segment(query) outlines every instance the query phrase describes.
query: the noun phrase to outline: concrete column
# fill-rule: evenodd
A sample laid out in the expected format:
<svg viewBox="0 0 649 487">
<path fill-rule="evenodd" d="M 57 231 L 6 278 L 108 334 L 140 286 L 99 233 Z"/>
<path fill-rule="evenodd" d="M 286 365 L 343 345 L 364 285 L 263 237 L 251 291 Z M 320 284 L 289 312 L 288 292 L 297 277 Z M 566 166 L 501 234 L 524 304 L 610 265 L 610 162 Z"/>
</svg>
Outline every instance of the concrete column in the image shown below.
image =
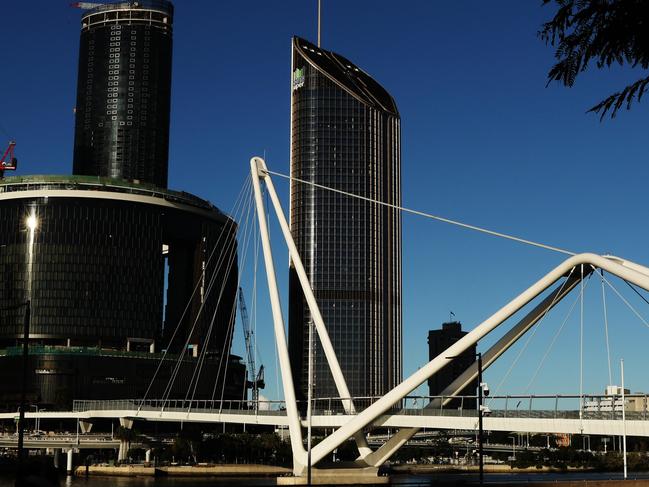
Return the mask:
<svg viewBox="0 0 649 487">
<path fill-rule="evenodd" d="M 53 457 L 53 465 L 55 469 L 58 469 L 59 467 L 59 458 L 61 450 L 60 448 L 54 448 Z"/>
<path fill-rule="evenodd" d="M 145 452 L 145 461 L 146 463 L 150 463 L 151 453 L 151 449 L 147 449 Z"/>
<path fill-rule="evenodd" d="M 73 449 L 71 448 L 67 450 L 67 460 L 66 471 L 67 475 L 72 475 L 73 471 Z"/>
<path fill-rule="evenodd" d="M 124 440 L 120 440 L 120 443 L 118 455 L 118 461 L 124 461 L 127 459 L 130 443 Z"/>
</svg>

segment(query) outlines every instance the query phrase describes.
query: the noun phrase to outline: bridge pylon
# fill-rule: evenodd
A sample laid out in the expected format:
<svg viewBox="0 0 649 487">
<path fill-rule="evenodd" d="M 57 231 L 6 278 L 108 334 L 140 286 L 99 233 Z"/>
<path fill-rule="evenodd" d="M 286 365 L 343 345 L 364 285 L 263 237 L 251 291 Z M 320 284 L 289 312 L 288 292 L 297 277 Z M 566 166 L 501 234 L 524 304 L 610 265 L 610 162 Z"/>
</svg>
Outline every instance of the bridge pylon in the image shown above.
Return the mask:
<svg viewBox="0 0 649 487">
<path fill-rule="evenodd" d="M 649 268 L 612 256 L 603 256 L 591 253 L 583 253 L 569 257 L 443 352 L 362 411 L 356 412 L 351 399 L 341 400 L 349 419 L 311 450 L 311 461 L 315 465 L 349 438 L 355 438 L 359 449 L 359 466 L 377 466 L 382 464 L 416 432 L 416 428 L 404 428 L 375 453 L 371 451 L 363 435 L 363 429 L 371 426 L 382 415 L 453 360 L 494 330 L 529 303 L 563 278 L 563 283 L 498 341 L 484 356 L 487 367 L 519 339 L 546 313 L 559 302 L 580 282 L 595 269 L 601 269 L 649 291 Z M 349 392 L 299 255 L 264 160 L 254 156 L 250 161 L 256 208 L 258 217 L 282 380 L 284 390 L 289 429 L 294 461 L 294 475 L 304 475 L 307 465 L 307 453 L 304 449 L 300 418 L 298 413 L 283 319 L 261 189 L 261 181 L 265 184 L 298 275 L 329 365 L 341 398 L 350 398 Z M 448 388 L 459 390 L 473 379 L 474 367 L 472 367 Z"/>
</svg>

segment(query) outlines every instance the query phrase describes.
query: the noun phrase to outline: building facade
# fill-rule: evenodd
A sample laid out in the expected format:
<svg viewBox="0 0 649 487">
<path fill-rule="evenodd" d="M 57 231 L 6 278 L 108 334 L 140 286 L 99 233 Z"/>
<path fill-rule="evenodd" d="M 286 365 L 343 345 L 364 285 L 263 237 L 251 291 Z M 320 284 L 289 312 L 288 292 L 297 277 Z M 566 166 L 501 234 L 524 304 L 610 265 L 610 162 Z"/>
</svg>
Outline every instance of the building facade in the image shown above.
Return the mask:
<svg viewBox="0 0 649 487">
<path fill-rule="evenodd" d="M 378 204 L 335 193 L 293 180 L 290 193 L 290 219 L 291 229 L 351 393 L 354 397 L 382 395 L 402 380 L 401 334 L 402 328 L 401 273 L 401 217 L 398 211 Z M 385 89 L 350 61 L 335 53 L 321 49 L 306 40 L 295 37 L 292 42 L 291 154 L 290 169 L 292 177 L 394 205 L 401 204 L 400 159 L 400 118 L 395 102 Z M 291 363 L 298 396 L 305 397 L 307 389 L 308 329 L 311 319 L 299 282 L 290 263 L 289 343 Z M 321 348 L 315 348 L 314 397 L 337 397 L 338 393 Z"/>
<path fill-rule="evenodd" d="M 164 0 L 140 0 L 136 2 L 106 3 L 89 10 L 82 15 L 77 92 L 73 174 L 99 176 L 154 184 L 160 187 L 167 187 L 171 81 L 173 4 Z"/>
<path fill-rule="evenodd" d="M 476 361 L 476 345 L 474 344 L 430 378 L 428 380 L 429 392 L 430 396 L 437 396 L 469 367 Z M 461 323 L 457 321 L 442 323 L 442 328 L 437 330 L 430 330 L 428 334 L 429 356 L 429 361 L 434 359 L 467 334 L 462 328 Z M 447 407 L 462 407 L 468 409 L 476 409 L 477 400 L 473 398 L 468 400 L 452 400 Z M 477 379 L 457 394 L 463 396 L 476 396 L 478 382 Z"/>
<path fill-rule="evenodd" d="M 31 301 L 30 345 L 34 373 L 30 383 L 39 404 L 63 406 L 62 399 L 87 399 L 89 395 L 111 397 L 118 391 L 144 394 L 143 383 L 150 384 L 163 350 L 168 350 L 168 365 L 157 379 L 152 393 L 163 386 L 181 352 L 185 352 L 176 387 L 170 392 L 183 398 L 202 349 L 207 355 L 201 383 L 225 360 L 231 362 L 229 388 L 241 399 L 246 368 L 230 355 L 237 291 L 237 223 L 206 201 L 189 194 L 122 181 L 73 176 L 10 177 L 0 181 L 0 364 L 7 372 L 14 369 L 4 366 L 18 359 L 11 350 L 22 342 L 24 309 L 15 305 Z M 0 404 L 11 404 L 17 381 L 0 381 Z M 217 377 L 215 372 L 202 389 L 197 389 L 199 397 L 210 397 Z M 32 215 L 36 223 L 32 240 L 25 220 Z"/>
<path fill-rule="evenodd" d="M 238 274 L 236 222 L 208 202 L 189 193 L 167 190 L 173 5 L 164 0 L 96 4 L 82 15 L 74 152 L 73 176 L 31 176 L 0 179 L 0 408 L 14 410 L 20 400 L 19 381 L 13 380 L 20 360 L 26 302 L 31 310 L 27 388 L 28 402 L 39 407 L 68 409 L 75 399 L 121 399 L 142 397 L 148 390 L 148 397 L 240 399 L 245 396 L 245 366 L 239 357 L 230 354 L 235 313 Z"/>
</svg>

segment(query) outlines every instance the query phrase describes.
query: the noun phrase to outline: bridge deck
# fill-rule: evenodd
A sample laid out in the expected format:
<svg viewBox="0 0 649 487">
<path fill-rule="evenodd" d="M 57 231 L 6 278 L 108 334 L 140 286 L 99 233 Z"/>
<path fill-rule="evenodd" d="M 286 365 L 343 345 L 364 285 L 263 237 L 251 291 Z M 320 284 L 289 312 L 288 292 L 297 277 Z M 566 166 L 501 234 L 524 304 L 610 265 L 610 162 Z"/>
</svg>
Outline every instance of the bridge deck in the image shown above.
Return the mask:
<svg viewBox="0 0 649 487">
<path fill-rule="evenodd" d="M 649 436 L 649 420 L 645 412 L 627 412 L 626 422 L 622 422 L 619 412 L 603 411 L 599 412 L 593 411 L 583 412 L 580 420 L 578 410 L 528 410 L 518 411 L 496 410 L 484 418 L 484 429 L 494 431 L 514 431 L 538 433 L 564 433 L 602 435 L 622 435 L 625 426 L 628 436 Z M 253 424 L 275 426 L 288 426 L 288 419 L 284 410 L 216 409 L 211 407 L 186 409 L 177 407 L 154 407 L 146 404 L 139 409 L 137 401 L 106 401 L 101 403 L 102 408 L 59 412 L 51 411 L 26 413 L 26 419 L 74 419 L 90 421 L 101 418 L 129 418 L 144 421 L 222 423 Z M 379 417 L 372 425 L 394 428 L 411 427 L 423 428 L 473 430 L 477 429 L 477 411 L 465 410 L 414 408 L 404 408 Z M 312 423 L 315 428 L 337 428 L 348 422 L 353 416 L 331 411 L 314 411 Z M 0 413 L 0 419 L 16 419 L 16 413 Z M 303 417 L 303 424 L 306 428 L 306 421 Z"/>
</svg>

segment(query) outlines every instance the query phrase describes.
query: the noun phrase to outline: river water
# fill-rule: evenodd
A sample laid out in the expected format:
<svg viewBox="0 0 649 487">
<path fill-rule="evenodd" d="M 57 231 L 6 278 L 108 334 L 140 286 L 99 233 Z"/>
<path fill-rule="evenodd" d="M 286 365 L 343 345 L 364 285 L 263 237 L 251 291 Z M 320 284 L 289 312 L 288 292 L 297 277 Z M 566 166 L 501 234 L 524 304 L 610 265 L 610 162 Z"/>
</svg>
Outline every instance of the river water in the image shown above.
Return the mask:
<svg viewBox="0 0 649 487">
<path fill-rule="evenodd" d="M 210 478 L 201 479 L 138 477 L 134 478 L 110 477 L 98 477 L 80 478 L 62 477 L 60 487 L 147 487 L 151 486 L 162 487 L 201 487 L 230 485 L 235 486 L 275 486 L 275 479 L 242 479 L 224 478 L 220 479 Z M 549 482 L 595 480 L 622 480 L 622 472 L 571 472 L 569 473 L 522 473 L 500 474 L 485 474 L 485 483 L 508 483 Z M 445 474 L 407 475 L 393 475 L 391 485 L 406 486 L 434 486 L 441 482 L 447 484 L 455 482 L 462 483 L 469 481 L 478 481 L 478 474 Z M 649 472 L 634 472 L 629 474 L 629 479 L 649 479 Z M 14 487 L 14 478 L 0 477 L 0 487 Z"/>
<path fill-rule="evenodd" d="M 139 477 L 62 477 L 60 487 L 147 487 L 151 486 L 162 487 L 201 487 L 231 485 L 240 487 L 249 486 L 268 486 L 275 485 L 275 479 L 270 478 L 260 479 L 207 478 L 203 479 Z M 571 472 L 569 473 L 501 473 L 485 474 L 485 483 L 509 483 L 514 484 L 534 482 L 560 482 L 590 480 L 622 480 L 622 472 Z M 444 473 L 428 475 L 393 475 L 391 485 L 408 486 L 433 486 L 442 483 L 446 484 L 453 483 L 478 482 L 478 474 Z M 631 472 L 628 477 L 632 479 L 649 479 L 649 472 Z M 14 487 L 14 478 L 0 477 L 0 487 Z"/>
</svg>

